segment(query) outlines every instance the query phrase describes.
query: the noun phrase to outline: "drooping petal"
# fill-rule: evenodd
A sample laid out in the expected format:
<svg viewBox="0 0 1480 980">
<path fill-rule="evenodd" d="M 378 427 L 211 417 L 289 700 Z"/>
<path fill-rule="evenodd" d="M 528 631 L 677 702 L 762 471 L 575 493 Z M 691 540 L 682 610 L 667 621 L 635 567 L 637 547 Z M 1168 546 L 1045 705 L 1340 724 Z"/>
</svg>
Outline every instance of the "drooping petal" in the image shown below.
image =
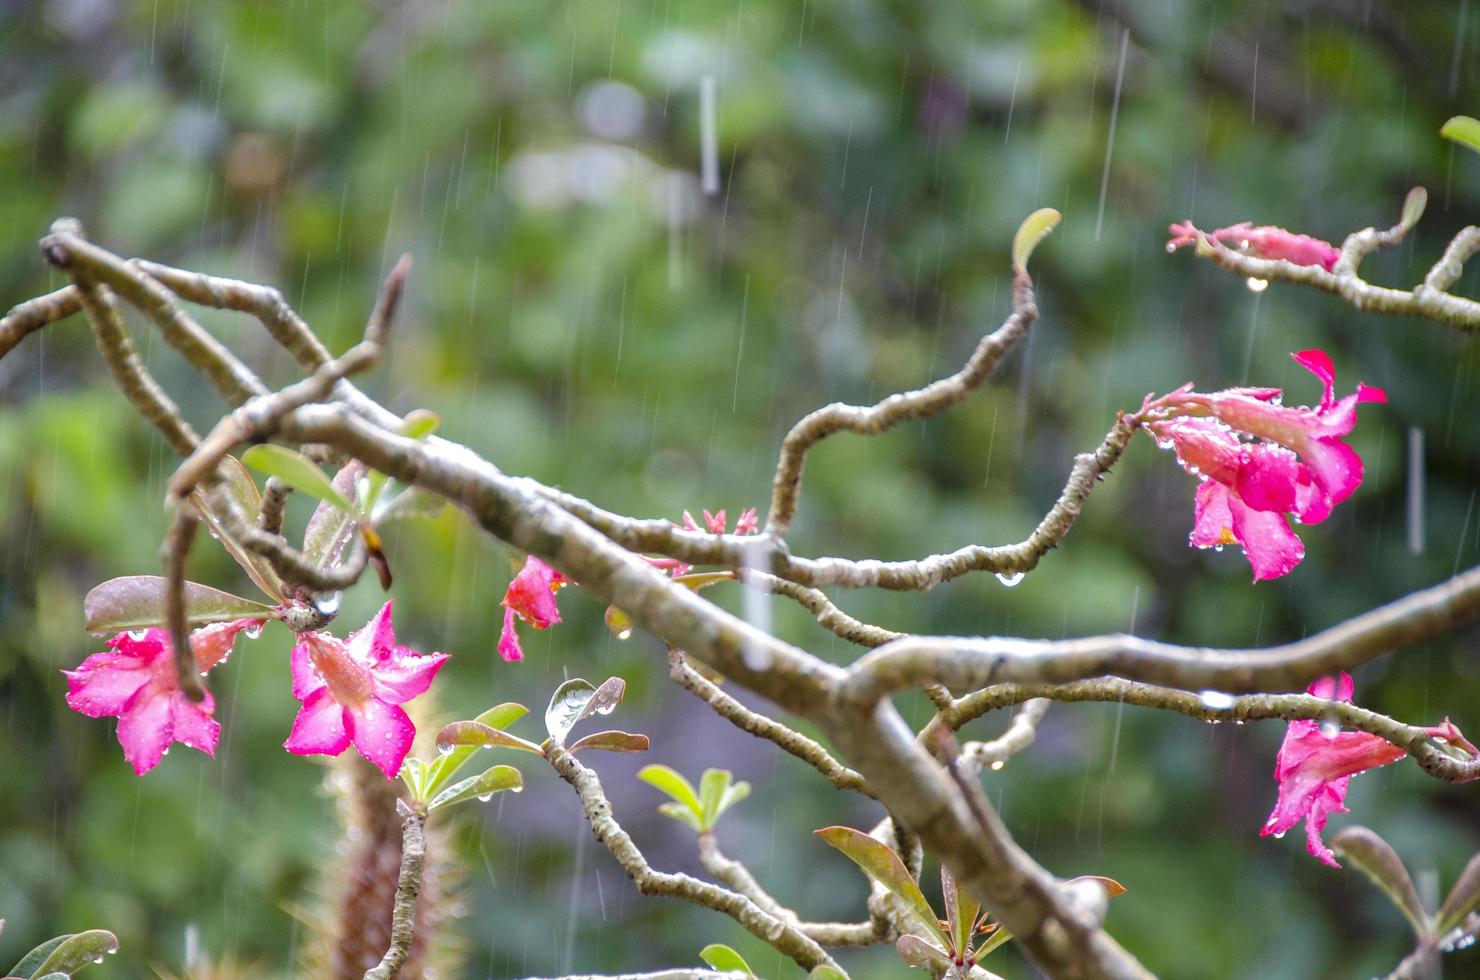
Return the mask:
<svg viewBox="0 0 1480 980">
<path fill-rule="evenodd" d="M 213 718 L 214 702 L 208 691 L 201 702 L 192 702 L 182 693 L 177 692 L 170 697 L 170 717 L 173 740 L 213 757 L 220 737 L 220 724 Z"/>
<path fill-rule="evenodd" d="M 515 662 L 524 660 L 524 656 L 517 633 L 515 623 L 515 611 L 511 608 L 506 608 L 502 630 L 497 648 L 499 653 L 506 662 Z"/>
<path fill-rule="evenodd" d="M 569 581 L 564 576 L 548 564 L 533 556 L 529 556 L 520 571 L 511 582 L 502 601 L 505 607 L 512 610 L 528 624 L 538 629 L 545 629 L 562 622 L 555 596 L 555 591 Z"/>
<path fill-rule="evenodd" d="M 381 769 L 387 779 L 394 779 L 410 749 L 415 736 L 415 727 L 400 705 L 388 704 L 372 697 L 359 706 L 344 713 L 349 737 L 361 755 Z"/>
<path fill-rule="evenodd" d="M 1277 578 L 1289 573 L 1304 558 L 1304 545 L 1290 528 L 1283 514 L 1254 510 L 1244 505 L 1238 497 L 1229 495 L 1229 507 L 1232 517 L 1232 529 L 1251 565 L 1254 582 Z"/>
<path fill-rule="evenodd" d="M 1303 459 L 1314 481 L 1324 492 L 1328 500 L 1328 509 L 1347 499 L 1361 483 L 1363 476 L 1363 463 L 1359 456 L 1349 445 L 1336 439 L 1311 441 L 1301 449 Z"/>
<path fill-rule="evenodd" d="M 125 758 L 131 765 L 137 775 L 143 775 L 157 765 L 173 739 L 171 692 L 158 682 L 152 682 L 139 689 L 120 714 L 117 734 Z"/>
<path fill-rule="evenodd" d="M 1322 785 L 1313 796 L 1306 819 L 1307 849 L 1309 853 L 1333 868 L 1340 867 L 1331 848 L 1325 845 L 1321 836 L 1330 814 L 1349 812 L 1343 804 L 1350 777 L 1344 777 Z"/>
<path fill-rule="evenodd" d="M 295 699 L 305 702 L 316 692 L 326 687 L 326 683 L 313 664 L 306 635 L 300 633 L 290 656 L 290 669 L 292 681 L 292 694 Z"/>
<path fill-rule="evenodd" d="M 61 672 L 66 676 L 69 689 L 65 701 L 71 709 L 90 717 L 118 716 L 128 702 L 153 676 L 144 660 L 110 651 L 91 655 L 75 670 Z"/>
<path fill-rule="evenodd" d="M 260 629 L 266 620 L 248 618 L 222 623 L 210 624 L 193 630 L 190 635 L 190 642 L 198 669 L 204 674 L 226 659 L 231 652 L 238 634 L 244 630 Z"/>
<path fill-rule="evenodd" d="M 344 720 L 345 711 L 325 687 L 320 687 L 306 698 L 295 719 L 290 734 L 283 746 L 290 752 L 300 755 L 318 754 L 338 755 L 351 743 Z"/>
<path fill-rule="evenodd" d="M 374 683 L 375 697 L 392 704 L 402 704 L 426 692 L 440 668 L 448 659 L 448 655 L 440 653 L 419 655 L 405 647 L 397 647 L 398 655 L 372 669 L 372 675 Z"/>
<path fill-rule="evenodd" d="M 1200 548 L 1219 547 L 1238 543 L 1233 531 L 1233 520 L 1229 505 L 1230 491 L 1222 484 L 1213 480 L 1206 480 L 1198 485 L 1195 501 L 1194 527 L 1189 539 L 1192 545 Z"/>
<path fill-rule="evenodd" d="M 1292 359 L 1314 375 L 1322 382 L 1324 389 L 1320 407 L 1324 409 L 1329 408 L 1334 401 L 1335 367 L 1330 357 L 1321 349 L 1309 349 L 1290 354 Z"/>
</svg>

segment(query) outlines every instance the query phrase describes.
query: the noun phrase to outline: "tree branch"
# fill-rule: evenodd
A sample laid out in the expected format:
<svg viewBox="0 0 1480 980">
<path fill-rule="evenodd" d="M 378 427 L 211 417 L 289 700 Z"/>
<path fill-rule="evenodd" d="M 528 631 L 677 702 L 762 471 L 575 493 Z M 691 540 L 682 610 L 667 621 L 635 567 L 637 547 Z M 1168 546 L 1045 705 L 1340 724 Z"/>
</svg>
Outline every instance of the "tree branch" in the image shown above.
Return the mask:
<svg viewBox="0 0 1480 980">
<path fill-rule="evenodd" d="M 379 963 L 364 974 L 364 980 L 393 980 L 408 959 L 413 941 L 417 901 L 421 891 L 426 853 L 425 827 L 426 815 L 411 807 L 404 807 L 402 859 L 392 918 L 392 937 L 390 946 Z"/>
</svg>

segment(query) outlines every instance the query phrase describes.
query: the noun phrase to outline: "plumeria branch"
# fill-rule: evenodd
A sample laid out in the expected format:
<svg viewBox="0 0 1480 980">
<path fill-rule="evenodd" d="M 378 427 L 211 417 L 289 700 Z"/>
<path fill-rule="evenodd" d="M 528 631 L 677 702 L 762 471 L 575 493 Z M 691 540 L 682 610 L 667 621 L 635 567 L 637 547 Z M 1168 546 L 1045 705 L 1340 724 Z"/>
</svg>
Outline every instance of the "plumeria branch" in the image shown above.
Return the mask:
<svg viewBox="0 0 1480 980">
<path fill-rule="evenodd" d="M 393 980 L 409 957 L 413 941 L 417 902 L 421 892 L 427 849 L 425 834 L 426 814 L 415 808 L 403 805 L 403 831 L 402 858 L 392 917 L 392 937 L 390 945 L 380 962 L 364 974 L 364 980 Z"/>
<path fill-rule="evenodd" d="M 1406 750 L 1424 771 L 1446 782 L 1465 782 L 1480 778 L 1480 759 L 1460 759 L 1436 745 L 1431 734 L 1424 727 L 1409 725 L 1352 703 L 1325 699 L 1307 694 L 1255 694 L 1224 698 L 1208 694 L 1203 695 L 1111 677 L 1060 684 L 997 684 L 960 698 L 954 720 L 958 725 L 994 709 L 1021 703 L 1073 702 L 1106 702 L 1166 710 L 1211 723 L 1269 720 L 1311 720 L 1376 735 Z"/>
<path fill-rule="evenodd" d="M 1464 263 L 1480 249 L 1480 228 L 1471 226 L 1459 231 L 1421 282 L 1408 291 L 1378 286 L 1364 280 L 1357 271 L 1362 259 L 1380 247 L 1391 247 L 1403 239 L 1412 224 L 1404 222 L 1383 231 L 1370 227 L 1347 236 L 1339 251 L 1339 257 L 1329 269 L 1319 264 L 1297 263 L 1284 258 L 1265 257 L 1228 246 L 1212 234 L 1195 231 L 1199 252 L 1228 270 L 1253 280 L 1276 281 L 1305 285 L 1338 295 L 1358 310 L 1387 314 L 1423 317 L 1466 332 L 1480 331 L 1480 301 L 1454 295 L 1448 291 L 1459 279 Z"/>
<path fill-rule="evenodd" d="M 812 412 L 797 422 L 784 438 L 773 483 L 771 502 L 763 534 L 778 541 L 785 538 L 797 509 L 805 459 L 811 448 L 824 438 L 843 431 L 866 435 L 880 434 L 903 421 L 930 417 L 960 402 L 994 373 L 1003 356 L 1026 334 L 1038 316 L 1031 281 L 1024 269 L 1016 272 L 1013 283 L 1012 311 L 1002 325 L 984 337 L 961 370 L 919 389 L 893 394 L 868 408 L 836 402 Z"/>
<path fill-rule="evenodd" d="M 593 832 L 632 880 L 640 892 L 647 895 L 666 895 L 726 913 L 750 932 L 809 970 L 820 965 L 837 966 L 820 945 L 797 929 L 794 923 L 782 919 L 764 909 L 746 895 L 695 879 L 685 874 L 660 872 L 653 869 L 631 838 L 616 820 L 598 777 L 561 746 L 552 744 L 546 747 L 546 756 L 557 773 L 576 790 Z"/>
<path fill-rule="evenodd" d="M 1052 700 L 1046 698 L 1032 698 L 1022 703 L 1021 708 L 1013 717 L 1007 730 L 996 738 L 989 741 L 972 741 L 963 744 L 960 755 L 963 764 L 975 771 L 985 768 L 1000 769 L 1014 756 L 1025 750 L 1035 741 L 1038 727 Z"/>
</svg>

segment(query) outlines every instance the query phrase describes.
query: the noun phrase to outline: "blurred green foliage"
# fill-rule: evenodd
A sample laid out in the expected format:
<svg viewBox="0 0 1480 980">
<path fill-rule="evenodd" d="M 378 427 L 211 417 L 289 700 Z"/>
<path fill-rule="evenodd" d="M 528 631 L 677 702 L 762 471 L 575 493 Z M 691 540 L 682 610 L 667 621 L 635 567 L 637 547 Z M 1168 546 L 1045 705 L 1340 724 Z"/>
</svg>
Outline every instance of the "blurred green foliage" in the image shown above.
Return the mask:
<svg viewBox="0 0 1480 980">
<path fill-rule="evenodd" d="M 1430 212 L 1406 245 L 1366 265 L 1376 282 L 1411 284 L 1480 208 L 1480 159 L 1436 137 L 1444 118 L 1480 106 L 1480 19 L 1461 4 L 1020 1 L 988 4 L 709 2 L 52 0 L 0 6 L 0 284 L 5 306 L 57 286 L 33 245 L 55 216 L 78 215 L 96 240 L 122 252 L 278 285 L 336 351 L 357 339 L 379 279 L 402 250 L 417 260 L 391 356 L 365 386 L 400 412 L 423 406 L 494 463 L 644 517 L 764 504 L 778 440 L 795 417 L 829 399 L 867 400 L 951 371 L 1006 311 L 1011 233 L 1034 207 L 1058 207 L 1065 221 L 1033 256 L 1043 319 L 994 381 L 951 414 L 873 439 L 833 439 L 812 458 L 793 546 L 801 553 L 897 558 L 1024 537 L 1056 494 L 1072 461 L 1148 391 L 1254 383 L 1316 393 L 1286 352 L 1320 346 L 1333 353 L 1343 390 L 1358 378 L 1387 388 L 1392 403 L 1365 410 L 1353 440 L 1368 462 L 1364 487 L 1324 525 L 1303 530 L 1309 555 L 1289 578 L 1253 587 L 1241 557 L 1187 549 L 1193 484 L 1146 439 L 1131 449 L 1065 543 L 1016 589 L 977 575 L 922 595 L 843 594 L 847 610 L 900 630 L 1057 636 L 1121 629 L 1183 642 L 1238 645 L 1289 640 L 1448 575 L 1480 554 L 1476 342 L 1434 324 L 1362 316 L 1334 299 L 1278 285 L 1259 295 L 1207 264 L 1162 250 L 1169 221 L 1276 223 L 1325 238 L 1393 220 L 1410 185 L 1430 187 Z M 273 627 L 212 676 L 225 733 L 215 762 L 182 749 L 142 780 L 124 765 L 110 725 L 68 712 L 60 673 L 99 646 L 82 632 L 81 595 L 104 577 L 156 571 L 169 453 L 110 387 L 79 319 L 32 336 L 0 364 L 0 908 L 0 962 L 59 932 L 104 925 L 121 938 L 114 976 L 185 968 L 185 942 L 286 975 L 313 925 L 314 868 L 336 838 L 319 766 L 280 750 L 293 714 L 283 630 Z M 1406 925 L 1354 874 L 1328 871 L 1292 840 L 1259 840 L 1281 726 L 1215 727 L 1131 709 L 1054 707 L 1034 748 L 986 782 L 1017 838 L 1057 874 L 1110 874 L 1130 889 L 1109 911 L 1109 928 L 1152 969 L 1171 977 L 1335 977 L 1383 973 L 1404 953 Z M 815 919 L 857 916 L 864 877 L 809 833 L 824 824 L 869 825 L 878 812 L 723 724 L 666 681 L 663 654 L 650 638 L 615 641 L 590 596 L 564 594 L 565 626 L 525 638 L 529 661 L 507 666 L 493 653 L 512 555 L 450 513 L 391 532 L 398 634 L 417 648 L 454 654 L 439 686 L 443 720 L 513 699 L 538 707 L 564 676 L 627 678 L 624 727 L 653 736 L 646 755 L 595 759 L 621 817 L 659 868 L 697 870 L 690 839 L 654 811 L 662 797 L 634 777 L 644 763 L 727 768 L 756 788 L 721 828 L 724 844 L 781 897 Z M 707 942 L 731 943 L 765 976 L 799 975 L 723 917 L 638 896 L 586 831 L 567 788 L 526 762 L 527 793 L 489 805 L 462 837 L 468 977 L 693 965 Z M 1432 895 L 1441 895 L 1480 840 L 1475 788 L 1440 785 L 1405 762 L 1356 781 L 1351 816 L 1388 837 Z M 1474 632 L 1399 653 L 1358 673 L 1359 701 L 1412 721 L 1480 726 Z M 290 361 L 249 320 L 206 311 L 201 318 L 277 385 L 295 378 Z M 139 321 L 146 359 L 200 428 L 223 409 Z M 1423 552 L 1405 542 L 1405 446 L 1410 425 L 1427 435 Z M 699 86 L 716 78 L 721 190 L 701 190 Z M 795 608 L 774 607 L 778 632 L 840 662 L 856 655 Z M 251 594 L 239 570 L 201 540 L 191 570 L 197 580 Z M 855 978 L 897 977 L 903 968 L 888 948 L 842 954 Z M 383 601 L 369 580 L 347 595 L 341 625 L 352 629 Z M 992 966 L 1014 978 L 1031 972 L 1011 949 Z M 1476 263 L 1457 289 L 1480 294 Z"/>
</svg>

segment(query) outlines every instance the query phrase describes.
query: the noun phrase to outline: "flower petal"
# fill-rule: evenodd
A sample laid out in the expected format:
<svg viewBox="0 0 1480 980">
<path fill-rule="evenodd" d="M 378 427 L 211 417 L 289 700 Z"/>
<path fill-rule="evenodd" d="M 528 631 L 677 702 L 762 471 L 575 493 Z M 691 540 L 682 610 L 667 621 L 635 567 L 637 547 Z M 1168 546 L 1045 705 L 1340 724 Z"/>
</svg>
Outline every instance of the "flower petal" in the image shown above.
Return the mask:
<svg viewBox="0 0 1480 980">
<path fill-rule="evenodd" d="M 513 610 L 528 624 L 538 629 L 545 629 L 562 622 L 555 598 L 555 590 L 569 581 L 551 566 L 537 558 L 529 555 L 520 571 L 510 583 L 502 603 L 505 607 Z"/>
<path fill-rule="evenodd" d="M 120 714 L 117 734 L 125 758 L 132 766 L 137 775 L 142 775 L 156 766 L 173 739 L 171 691 L 156 680 L 139 689 Z"/>
<path fill-rule="evenodd" d="M 228 622 L 210 624 L 193 630 L 190 635 L 190 643 L 198 669 L 204 674 L 226 659 L 232 651 L 238 633 L 247 629 L 260 629 L 266 620 L 245 618 Z"/>
<path fill-rule="evenodd" d="M 1245 505 L 1237 496 L 1230 495 L 1229 500 L 1233 533 L 1242 546 L 1251 566 L 1255 582 L 1277 578 L 1289 573 L 1304 557 L 1304 546 L 1298 536 L 1290 529 L 1283 514 L 1254 510 Z"/>
<path fill-rule="evenodd" d="M 1200 548 L 1219 547 L 1236 542 L 1232 527 L 1232 518 L 1229 506 L 1230 492 L 1223 484 L 1213 480 L 1206 480 L 1198 485 L 1195 501 L 1194 528 L 1189 539 L 1192 545 Z"/>
<path fill-rule="evenodd" d="M 300 755 L 317 754 L 338 755 L 351 743 L 345 724 L 345 712 L 340 704 L 334 700 L 326 687 L 321 687 L 306 698 L 294 721 L 290 734 L 283 746 L 290 752 Z"/>
<path fill-rule="evenodd" d="M 381 663 L 392 657 L 395 650 L 395 639 L 392 621 L 392 601 L 388 600 L 374 616 L 360 629 L 350 634 L 345 643 L 351 656 L 362 664 L 369 665 Z"/>
<path fill-rule="evenodd" d="M 144 660 L 110 651 L 91 655 L 74 671 L 61 671 L 66 676 L 69 689 L 65 701 L 71 709 L 90 717 L 118 716 L 129 701 L 152 677 L 151 669 Z"/>
<path fill-rule="evenodd" d="M 515 623 L 515 611 L 511 608 L 506 608 L 501 635 L 497 648 L 499 653 L 506 662 L 515 662 L 524 660 L 524 656 L 516 630 Z"/>
<path fill-rule="evenodd" d="M 1306 818 L 1307 848 L 1309 853 L 1333 868 L 1340 868 L 1332 849 L 1325 845 L 1321 835 L 1331 813 L 1349 812 L 1344 803 L 1349 777 L 1342 778 L 1322 785 L 1314 795 Z"/>
<path fill-rule="evenodd" d="M 213 757 L 220 737 L 220 724 L 213 717 L 214 701 L 207 691 L 204 700 L 198 703 L 190 701 L 183 693 L 177 692 L 170 699 L 172 736 L 174 740 Z"/>
<path fill-rule="evenodd" d="M 1334 364 L 1329 356 L 1321 349 L 1309 349 L 1290 354 L 1292 359 L 1314 375 L 1323 383 L 1324 391 L 1321 403 L 1321 409 L 1329 408 L 1334 403 L 1334 389 L 1335 373 Z"/>
<path fill-rule="evenodd" d="M 402 704 L 422 694 L 428 689 L 437 673 L 448 658 L 447 654 L 438 653 L 420 655 L 406 647 L 396 647 L 394 658 L 371 668 L 375 691 L 374 696 L 391 704 Z"/>
<path fill-rule="evenodd" d="M 1320 440 L 1310 440 L 1300 448 L 1301 455 L 1315 482 L 1325 491 L 1330 508 L 1350 497 L 1361 483 L 1363 476 L 1363 462 L 1351 447 L 1338 439 Z"/>
<path fill-rule="evenodd" d="M 1246 446 L 1242 452 L 1235 482 L 1236 495 L 1251 509 L 1283 514 L 1296 510 L 1301 466 L 1293 453 L 1283 448 L 1266 444 Z"/>
<path fill-rule="evenodd" d="M 371 697 L 361 705 L 344 713 L 349 736 L 355 746 L 364 757 L 382 770 L 388 780 L 396 777 L 415 737 L 415 727 L 403 709 Z"/>
<path fill-rule="evenodd" d="M 313 664 L 305 634 L 300 634 L 290 656 L 290 668 L 292 680 L 292 693 L 295 699 L 305 703 L 314 694 L 326 687 L 326 682 Z M 321 638 L 337 644 L 342 642 L 327 634 L 320 634 Z"/>
</svg>

